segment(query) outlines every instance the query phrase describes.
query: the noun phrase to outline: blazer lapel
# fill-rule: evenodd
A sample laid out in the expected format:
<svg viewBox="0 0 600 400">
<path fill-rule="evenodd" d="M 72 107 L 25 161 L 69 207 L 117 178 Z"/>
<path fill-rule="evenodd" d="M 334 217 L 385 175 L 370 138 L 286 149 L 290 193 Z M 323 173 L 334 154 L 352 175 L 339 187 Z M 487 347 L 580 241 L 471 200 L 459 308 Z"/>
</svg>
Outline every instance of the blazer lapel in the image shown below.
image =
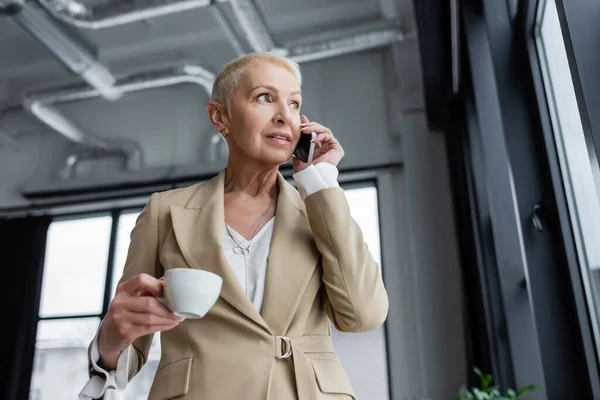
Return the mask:
<svg viewBox="0 0 600 400">
<path fill-rule="evenodd" d="M 244 292 L 238 280 L 225 257 L 221 243 L 222 234 L 224 227 L 224 187 L 225 169 L 219 175 L 201 186 L 184 207 L 170 205 L 173 228 L 177 242 L 184 257 L 191 267 L 212 272 L 222 277 L 223 281 L 221 297 L 244 315 L 270 331 L 269 327 Z"/>
<path fill-rule="evenodd" d="M 305 213 L 305 206 L 297 191 L 278 173 L 279 193 L 273 233 L 268 259 L 262 314 L 263 318 L 276 334 L 285 334 L 302 296 L 317 265 L 320 255 L 314 244 L 314 240 Z"/>
</svg>

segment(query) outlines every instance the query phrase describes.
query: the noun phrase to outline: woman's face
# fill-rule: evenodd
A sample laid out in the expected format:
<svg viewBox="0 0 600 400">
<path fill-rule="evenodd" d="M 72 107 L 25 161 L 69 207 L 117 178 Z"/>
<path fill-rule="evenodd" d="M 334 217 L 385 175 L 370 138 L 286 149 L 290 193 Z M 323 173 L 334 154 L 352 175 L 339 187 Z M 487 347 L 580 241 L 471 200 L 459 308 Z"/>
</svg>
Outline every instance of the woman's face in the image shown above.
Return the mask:
<svg viewBox="0 0 600 400">
<path fill-rule="evenodd" d="M 266 62 L 254 62 L 246 66 L 244 73 L 230 100 L 228 118 L 228 128 L 230 134 L 229 147 L 230 156 L 242 161 L 241 159 L 257 161 L 270 165 L 279 165 L 290 159 L 294 148 L 299 139 L 300 109 L 302 99 L 299 82 L 293 73 L 282 67 Z"/>
</svg>

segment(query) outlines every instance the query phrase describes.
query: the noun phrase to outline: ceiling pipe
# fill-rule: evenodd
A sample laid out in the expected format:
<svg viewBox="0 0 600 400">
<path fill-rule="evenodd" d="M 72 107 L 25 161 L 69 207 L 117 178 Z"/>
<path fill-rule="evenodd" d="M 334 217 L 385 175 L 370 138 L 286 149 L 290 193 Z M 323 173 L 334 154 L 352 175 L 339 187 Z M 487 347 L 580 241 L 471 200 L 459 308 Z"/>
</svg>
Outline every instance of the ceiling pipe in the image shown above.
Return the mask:
<svg viewBox="0 0 600 400">
<path fill-rule="evenodd" d="M 82 85 L 72 87 L 66 87 L 58 89 L 50 89 L 27 96 L 24 101 L 24 106 L 27 111 L 68 139 L 90 149 L 88 152 L 77 152 L 68 157 L 64 169 L 63 176 L 72 177 L 78 162 L 87 156 L 91 158 L 97 158 L 99 151 L 107 155 L 121 154 L 126 160 L 127 170 L 140 170 L 143 166 L 143 154 L 138 144 L 131 141 L 107 141 L 87 133 L 64 115 L 54 106 L 70 102 L 101 97 L 99 91 Z M 132 74 L 117 80 L 115 87 L 122 93 L 134 92 L 186 83 L 198 84 L 206 93 L 211 93 L 215 75 L 200 66 L 192 65 L 175 66 L 150 71 Z"/>
<path fill-rule="evenodd" d="M 144 20 L 156 17 L 208 6 L 213 2 L 210 0 L 147 0 L 140 2 L 124 2 L 120 0 L 112 0 L 87 4 L 82 0 L 37 0 L 47 11 L 57 18 L 71 25 L 88 29 L 102 29 Z"/>
<path fill-rule="evenodd" d="M 214 5 L 213 10 L 216 20 L 224 30 L 238 55 L 242 55 L 246 53 L 232 25 L 224 15 L 218 5 L 229 2 L 234 17 L 240 30 L 244 33 L 244 37 L 252 51 L 270 51 L 275 48 L 275 43 L 258 8 L 253 0 L 148 0 L 143 2 L 129 3 L 124 4 L 121 0 L 115 0 L 89 5 L 82 0 L 37 0 L 43 8 L 56 18 L 78 28 L 97 29 L 107 28 L 202 7 Z"/>
<path fill-rule="evenodd" d="M 233 47 L 237 57 L 243 56 L 247 53 L 244 48 L 244 46 L 236 33 L 231 21 L 229 21 L 218 4 L 215 4 L 211 9 L 215 18 L 217 22 L 220 26 L 225 34 L 229 42 Z"/>
<path fill-rule="evenodd" d="M 381 23 L 374 25 L 366 25 L 355 29 L 351 31 L 343 30 L 326 32 L 322 34 L 316 35 L 285 43 L 285 48 L 287 52 L 286 56 L 299 63 L 314 61 L 351 53 L 359 52 L 386 46 L 412 38 L 414 35 L 408 35 L 401 31 L 399 27 L 395 24 L 385 23 Z"/>
<path fill-rule="evenodd" d="M 12 11 L 10 15 L 14 21 L 33 37 L 50 50 L 57 59 L 73 72 L 79 75 L 100 93 L 106 100 L 117 100 L 120 96 L 120 92 L 114 88 L 115 79 L 108 69 L 97 60 L 95 47 L 71 28 L 57 21 L 44 10 L 32 2 L 27 1 L 13 4 Z"/>
<path fill-rule="evenodd" d="M 232 12 L 239 28 L 241 29 L 248 44 L 253 52 L 264 52 L 273 51 L 276 47 L 275 43 L 264 19 L 254 0 L 227 0 L 231 5 Z"/>
<path fill-rule="evenodd" d="M 216 20 L 223 29 L 238 56 L 247 53 L 235 28 L 241 31 L 250 51 L 269 51 L 288 56 L 299 62 L 306 62 L 383 46 L 406 39 L 397 25 L 373 30 L 369 32 L 361 32 L 336 38 L 334 31 L 309 43 L 304 39 L 292 42 L 281 48 L 277 47 L 264 19 L 254 0 L 152 0 L 124 5 L 121 0 L 111 0 L 91 5 L 85 4 L 84 0 L 37 0 L 50 14 L 71 25 L 83 28 L 94 29 L 107 28 L 192 9 L 213 5 Z M 225 3 L 229 3 L 235 21 L 230 22 L 218 7 Z"/>
</svg>

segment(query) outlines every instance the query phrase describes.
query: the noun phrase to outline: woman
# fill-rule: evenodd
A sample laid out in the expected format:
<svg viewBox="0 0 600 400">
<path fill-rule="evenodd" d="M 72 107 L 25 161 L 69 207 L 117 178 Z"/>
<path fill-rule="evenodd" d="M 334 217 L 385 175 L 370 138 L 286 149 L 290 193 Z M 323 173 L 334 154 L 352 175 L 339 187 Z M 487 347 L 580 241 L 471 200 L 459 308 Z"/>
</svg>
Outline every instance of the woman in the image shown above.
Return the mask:
<svg viewBox="0 0 600 400">
<path fill-rule="evenodd" d="M 152 195 L 131 234 L 131 244 L 120 285 L 90 349 L 90 379 L 79 398 L 97 398 L 109 387 L 123 388 L 144 365 L 154 332 L 161 331 L 162 357 L 148 398 L 152 400 L 180 399 L 225 400 L 291 400 L 354 399 L 352 388 L 331 343 L 330 321 L 342 332 L 368 331 L 382 325 L 387 315 L 388 301 L 379 268 L 364 243 L 360 228 L 352 218 L 344 193 L 337 183 L 337 165 L 345 153 L 329 129 L 301 115 L 301 76 L 297 63 L 269 53 L 256 53 L 232 61 L 218 73 L 206 112 L 214 128 L 224 136 L 229 149 L 228 166 L 215 178 L 205 183 Z M 204 318 L 180 320 L 155 298 L 162 295 L 162 276 L 167 269 L 185 267 L 205 269 L 223 277 L 223 287 L 218 301 Z M 299 192 L 282 178 L 277 167 L 290 159 L 301 132 L 317 132 L 314 161 L 310 164 L 292 160 Z"/>
</svg>

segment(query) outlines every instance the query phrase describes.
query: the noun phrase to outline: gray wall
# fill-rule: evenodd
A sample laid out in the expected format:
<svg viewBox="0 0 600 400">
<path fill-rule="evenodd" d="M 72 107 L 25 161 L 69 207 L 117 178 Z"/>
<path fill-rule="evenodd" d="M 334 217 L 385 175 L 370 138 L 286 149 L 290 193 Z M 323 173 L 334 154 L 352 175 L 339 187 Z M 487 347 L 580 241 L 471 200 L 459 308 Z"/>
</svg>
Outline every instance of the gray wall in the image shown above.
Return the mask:
<svg viewBox="0 0 600 400">
<path fill-rule="evenodd" d="M 462 289 L 458 258 L 457 242 L 450 193 L 449 177 L 443 135 L 429 132 L 425 129 L 424 115 L 415 115 L 415 129 L 403 135 L 405 163 L 404 173 L 407 228 L 404 233 L 408 236 L 409 250 L 408 255 L 413 274 L 412 288 L 415 301 L 416 335 L 418 339 L 421 395 L 431 399 L 452 399 L 460 384 L 466 382 L 466 369 L 464 333 L 462 306 Z"/>
<path fill-rule="evenodd" d="M 303 65 L 305 97 L 303 111 L 311 120 L 319 121 L 332 128 L 347 152 L 340 168 L 377 166 L 396 162 L 404 162 L 404 169 L 380 173 L 381 221 L 384 271 L 392 305 L 388 322 L 388 340 L 394 399 L 421 397 L 437 400 L 454 398 L 458 388 L 466 379 L 466 369 L 460 272 L 443 135 L 427 130 L 423 113 L 420 80 L 413 74 L 393 73 L 391 52 L 385 50 L 351 55 Z M 203 105 L 207 98 L 198 88 L 189 85 L 129 95 L 115 105 L 102 101 L 91 101 L 63 106 L 62 110 L 90 132 L 102 138 L 129 138 L 137 140 L 143 147 L 148 168 L 185 165 L 200 169 L 209 126 L 204 115 Z M 16 149 L 0 147 L 0 207 L 27 204 L 19 192 L 24 185 L 56 179 L 56 171 L 73 146 L 57 134 L 48 130 L 22 113 L 13 113 L 4 119 L 1 127 L 25 133 L 18 136 Z M 395 50 L 407 69 L 419 68 L 415 42 L 398 46 Z M 95 173 L 83 179 L 89 181 L 109 173 L 115 178 L 115 168 L 103 164 L 91 170 Z"/>
</svg>

